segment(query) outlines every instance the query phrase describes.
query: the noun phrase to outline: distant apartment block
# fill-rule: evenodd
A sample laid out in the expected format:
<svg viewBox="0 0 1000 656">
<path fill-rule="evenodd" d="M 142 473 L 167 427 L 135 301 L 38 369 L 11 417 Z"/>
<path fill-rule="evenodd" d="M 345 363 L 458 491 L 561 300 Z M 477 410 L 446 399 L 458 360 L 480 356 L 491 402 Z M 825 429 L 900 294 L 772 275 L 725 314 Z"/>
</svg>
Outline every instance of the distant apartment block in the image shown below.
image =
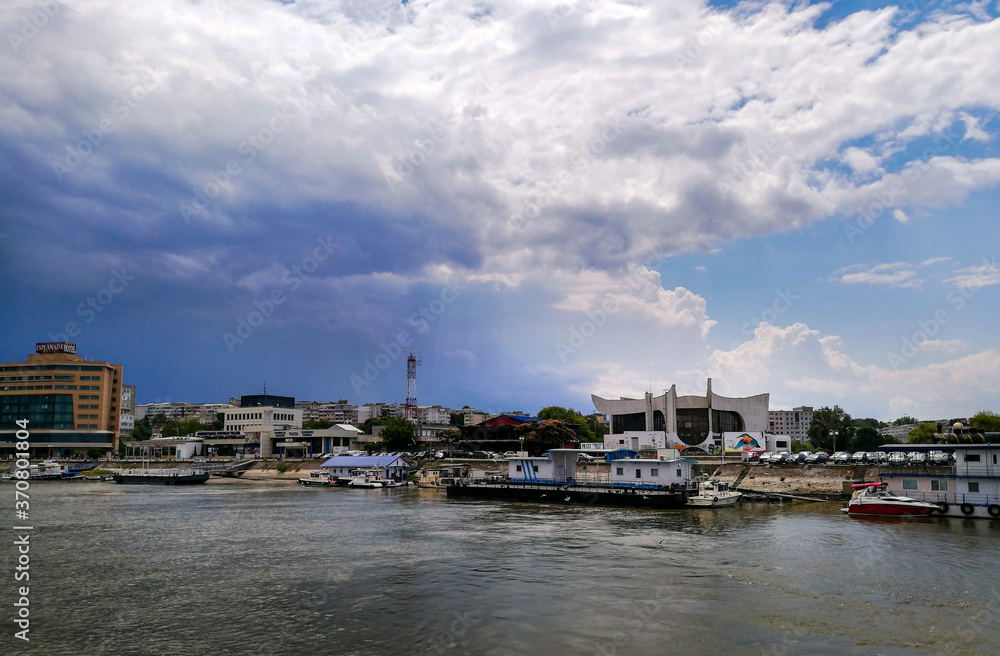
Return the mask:
<svg viewBox="0 0 1000 656">
<path fill-rule="evenodd" d="M 355 425 L 359 423 L 358 414 L 359 410 L 357 405 L 346 400 L 339 400 L 335 402 L 326 402 L 304 401 L 296 402 L 295 407 L 303 411 L 303 421 L 328 421 L 338 425 L 343 424 Z"/>
<path fill-rule="evenodd" d="M 374 403 L 372 404 L 364 404 L 358 408 L 358 424 L 363 423 L 371 418 L 378 418 L 383 416 L 396 417 L 405 417 L 405 405 L 396 403 Z"/>
<path fill-rule="evenodd" d="M 432 406 L 419 406 L 417 409 L 417 424 L 427 424 L 448 425 L 450 422 L 451 410 L 439 405 Z"/>
<path fill-rule="evenodd" d="M 804 442 L 809 440 L 808 431 L 813 418 L 814 408 L 807 406 L 800 406 L 789 411 L 777 410 L 769 411 L 769 433 L 791 436 L 792 441 Z"/>
</svg>

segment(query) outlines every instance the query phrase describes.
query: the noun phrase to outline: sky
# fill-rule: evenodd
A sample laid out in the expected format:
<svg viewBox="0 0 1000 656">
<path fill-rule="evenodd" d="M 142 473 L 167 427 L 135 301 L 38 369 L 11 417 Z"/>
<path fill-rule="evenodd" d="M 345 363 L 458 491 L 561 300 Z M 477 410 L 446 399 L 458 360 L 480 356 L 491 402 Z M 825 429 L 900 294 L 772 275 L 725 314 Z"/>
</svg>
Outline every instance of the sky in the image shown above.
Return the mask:
<svg viewBox="0 0 1000 656">
<path fill-rule="evenodd" d="M 36 342 L 70 340 L 88 357 L 122 364 L 140 402 L 217 402 L 267 389 L 302 400 L 404 401 L 407 351 L 418 351 L 417 403 L 530 413 L 553 403 L 592 413 L 591 393 L 614 398 L 677 386 L 680 394 L 704 393 L 707 377 L 717 393 L 738 397 L 768 392 L 772 409 L 838 404 L 854 416 L 939 418 L 1000 409 L 1000 186 L 1000 7 L 997 2 L 644 2 L 205 0 L 14 2 L 0 6 L 0 360 L 22 361 Z"/>
</svg>

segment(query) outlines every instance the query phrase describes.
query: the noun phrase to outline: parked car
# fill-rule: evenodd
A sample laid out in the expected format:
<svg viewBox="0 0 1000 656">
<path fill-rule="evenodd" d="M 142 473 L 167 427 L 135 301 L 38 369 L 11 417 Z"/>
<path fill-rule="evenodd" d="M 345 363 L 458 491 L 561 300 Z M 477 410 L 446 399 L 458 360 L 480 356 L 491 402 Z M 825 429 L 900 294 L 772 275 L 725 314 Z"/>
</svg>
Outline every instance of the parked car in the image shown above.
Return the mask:
<svg viewBox="0 0 1000 656">
<path fill-rule="evenodd" d="M 828 458 L 827 454 L 820 452 L 815 452 L 810 454 L 805 458 L 804 462 L 808 464 L 819 464 L 827 462 Z"/>
<path fill-rule="evenodd" d="M 894 451 L 889 454 L 888 464 L 893 465 L 903 465 L 907 464 L 908 460 L 906 453 L 901 451 Z"/>
<path fill-rule="evenodd" d="M 866 464 L 868 457 L 868 453 L 861 451 L 854 453 L 851 459 L 852 464 L 858 465 L 862 464 Z"/>
<path fill-rule="evenodd" d="M 583 453 L 578 453 L 577 458 L 578 462 L 594 462 L 599 459 L 589 454 Z"/>
<path fill-rule="evenodd" d="M 844 464 L 850 464 L 852 459 L 852 454 L 849 452 L 842 451 L 840 452 L 835 452 L 830 459 L 833 464 L 843 465 Z"/>
<path fill-rule="evenodd" d="M 909 452 L 908 455 L 909 463 L 914 465 L 923 464 L 927 464 L 927 457 L 925 453 L 917 451 Z"/>
<path fill-rule="evenodd" d="M 456 451 L 451 452 L 450 457 L 453 458 L 465 458 L 467 459 L 471 458 L 475 458 L 472 452 L 456 450 Z"/>
<path fill-rule="evenodd" d="M 945 466 L 950 465 L 952 461 L 952 457 L 949 453 L 942 451 L 931 451 L 927 453 L 930 464 L 941 466 Z"/>
<path fill-rule="evenodd" d="M 743 454 L 743 458 L 744 462 L 758 462 L 762 454 L 760 452 L 752 451 L 748 451 Z"/>
<path fill-rule="evenodd" d="M 762 464 L 771 464 L 773 457 L 778 454 L 770 452 L 766 452 L 759 455 L 758 461 Z"/>
<path fill-rule="evenodd" d="M 512 451 L 506 451 L 500 456 L 503 458 L 513 458 L 517 456 L 517 453 Z"/>
<path fill-rule="evenodd" d="M 779 454 L 778 453 L 778 457 L 777 464 L 789 464 L 797 462 L 797 454 L 789 452 L 784 452 Z M 772 457 L 772 464 L 774 463 L 774 459 Z"/>
<path fill-rule="evenodd" d="M 796 462 L 802 463 L 806 462 L 807 458 L 812 455 L 812 451 L 802 451 L 794 454 Z"/>
<path fill-rule="evenodd" d="M 471 455 L 472 458 L 477 459 L 489 459 L 488 453 L 484 451 L 474 451 Z"/>
</svg>

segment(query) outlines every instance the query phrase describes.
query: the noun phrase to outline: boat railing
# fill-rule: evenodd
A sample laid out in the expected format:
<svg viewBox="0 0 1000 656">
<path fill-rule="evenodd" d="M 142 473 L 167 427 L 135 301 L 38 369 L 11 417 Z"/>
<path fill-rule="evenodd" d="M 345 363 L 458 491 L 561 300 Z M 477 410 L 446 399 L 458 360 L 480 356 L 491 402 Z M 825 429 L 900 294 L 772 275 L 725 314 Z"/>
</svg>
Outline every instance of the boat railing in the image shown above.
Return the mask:
<svg viewBox="0 0 1000 656">
<path fill-rule="evenodd" d="M 1000 505 L 1000 496 L 977 493 L 955 493 L 952 497 L 948 492 L 934 491 L 928 492 L 904 490 L 900 491 L 893 491 L 893 495 L 908 497 L 918 501 L 922 501 L 932 503 L 947 503 L 957 505 L 968 503 L 974 506 L 988 506 L 992 504 L 996 504 Z"/>
</svg>

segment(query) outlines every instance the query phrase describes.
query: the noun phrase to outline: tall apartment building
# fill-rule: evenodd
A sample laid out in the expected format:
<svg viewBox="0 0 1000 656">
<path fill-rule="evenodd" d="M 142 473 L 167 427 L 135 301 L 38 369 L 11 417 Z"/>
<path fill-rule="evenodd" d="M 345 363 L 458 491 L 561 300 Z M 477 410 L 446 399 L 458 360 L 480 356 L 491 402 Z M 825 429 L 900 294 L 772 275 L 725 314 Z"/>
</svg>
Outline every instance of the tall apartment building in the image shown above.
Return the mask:
<svg viewBox="0 0 1000 656">
<path fill-rule="evenodd" d="M 120 410 L 119 435 L 124 436 L 130 435 L 134 429 L 135 416 L 134 412 L 135 386 L 127 385 L 122 385 Z"/>
<path fill-rule="evenodd" d="M 804 406 L 794 408 L 789 411 L 769 411 L 769 433 L 791 436 L 792 441 L 808 442 L 808 430 L 811 424 L 814 411 L 813 407 Z"/>
<path fill-rule="evenodd" d="M 92 448 L 106 452 L 117 448 L 121 417 L 123 365 L 89 360 L 76 354 L 76 345 L 68 342 L 36 343 L 35 353 L 27 356 L 26 361 L 0 363 L 0 457 L 13 453 L 18 429 L 17 421 L 27 419 L 31 457 L 61 457 L 85 453 Z"/>
</svg>

